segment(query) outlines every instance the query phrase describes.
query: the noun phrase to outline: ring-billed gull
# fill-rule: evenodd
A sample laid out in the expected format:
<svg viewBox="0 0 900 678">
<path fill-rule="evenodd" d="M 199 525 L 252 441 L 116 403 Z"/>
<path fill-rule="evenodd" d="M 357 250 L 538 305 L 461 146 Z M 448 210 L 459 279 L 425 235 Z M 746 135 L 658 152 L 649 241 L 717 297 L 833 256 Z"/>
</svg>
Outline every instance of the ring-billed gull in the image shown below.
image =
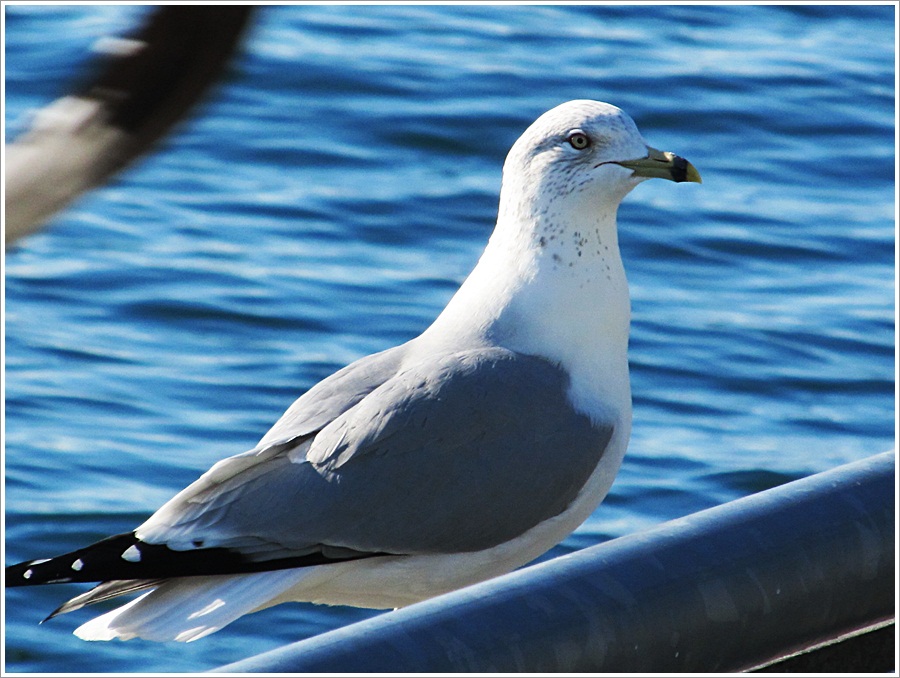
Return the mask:
<svg viewBox="0 0 900 678">
<path fill-rule="evenodd" d="M 60 607 L 59 614 L 126 593 L 152 588 L 134 601 L 80 626 L 75 633 L 85 639 L 194 640 L 219 629 L 244 614 L 284 602 L 297 601 L 379 608 L 399 607 L 510 571 L 540 556 L 580 525 L 604 499 L 618 470 L 629 438 L 632 413 L 627 357 L 630 303 L 617 237 L 616 212 L 622 197 L 649 177 L 700 182 L 699 174 L 686 159 L 648 147 L 629 116 L 610 104 L 583 100 L 565 103 L 540 116 L 512 147 L 504 166 L 497 226 L 478 264 L 435 322 L 421 335 L 400 346 L 363 358 L 325 379 L 299 398 L 251 451 L 220 461 L 133 531 L 50 560 L 27 562 L 7 569 L 7 586 L 77 581 L 104 582 Z"/>
</svg>

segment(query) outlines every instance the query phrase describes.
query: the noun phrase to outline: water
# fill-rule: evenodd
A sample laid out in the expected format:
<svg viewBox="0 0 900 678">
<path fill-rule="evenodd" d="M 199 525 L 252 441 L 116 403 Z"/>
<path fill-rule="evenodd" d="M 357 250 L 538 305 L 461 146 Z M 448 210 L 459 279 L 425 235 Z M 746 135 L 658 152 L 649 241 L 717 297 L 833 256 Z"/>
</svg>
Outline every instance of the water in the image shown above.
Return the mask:
<svg viewBox="0 0 900 678">
<path fill-rule="evenodd" d="M 474 264 L 493 225 L 502 160 L 509 146 L 537 115 L 568 98 L 594 98 L 618 104 L 633 116 L 650 144 L 688 157 L 703 174 L 703 186 L 649 182 L 629 196 L 620 213 L 621 242 L 634 300 L 631 355 L 635 414 L 631 447 L 610 496 L 591 519 L 549 555 L 558 555 L 889 449 L 894 442 L 894 8 L 730 6 L 594 7 L 280 6 L 263 9 L 241 55 L 214 96 L 157 154 L 75 205 L 6 258 L 6 562 L 51 555 L 133 527 L 216 460 L 250 447 L 297 395 L 345 363 L 413 337 L 430 323 Z M 253 615 L 198 643 L 162 647 L 141 641 L 87 644 L 70 633 L 93 613 L 85 609 L 38 627 L 37 622 L 80 587 L 13 589 L 6 597 L 6 668 L 10 671 L 191 671 L 208 669 L 370 616 L 370 611 L 291 604 Z M 26 112 L 60 95 L 98 36 L 125 29 L 146 10 L 140 7 L 6 6 L 7 139 L 16 133 Z"/>
</svg>

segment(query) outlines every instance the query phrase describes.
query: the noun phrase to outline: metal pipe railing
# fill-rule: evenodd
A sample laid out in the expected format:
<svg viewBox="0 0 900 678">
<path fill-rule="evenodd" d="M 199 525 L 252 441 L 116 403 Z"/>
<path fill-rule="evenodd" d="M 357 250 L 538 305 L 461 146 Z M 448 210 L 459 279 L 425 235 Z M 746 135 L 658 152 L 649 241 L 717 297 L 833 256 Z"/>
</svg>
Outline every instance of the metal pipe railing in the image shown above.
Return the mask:
<svg viewBox="0 0 900 678">
<path fill-rule="evenodd" d="M 895 614 L 894 525 L 895 459 L 890 451 L 633 534 L 219 668 L 216 672 L 679 672 L 740 671 L 889 621 Z"/>
</svg>

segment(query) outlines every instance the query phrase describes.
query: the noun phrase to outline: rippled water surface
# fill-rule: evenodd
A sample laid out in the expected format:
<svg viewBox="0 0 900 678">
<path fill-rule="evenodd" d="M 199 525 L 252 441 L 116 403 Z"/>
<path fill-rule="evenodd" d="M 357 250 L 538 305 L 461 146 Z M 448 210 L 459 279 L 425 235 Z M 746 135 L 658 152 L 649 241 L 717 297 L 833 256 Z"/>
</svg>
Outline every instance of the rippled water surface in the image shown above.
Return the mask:
<svg viewBox="0 0 900 678">
<path fill-rule="evenodd" d="M 62 552 L 134 526 L 218 459 L 250 448 L 295 397 L 341 365 L 414 336 L 430 323 L 475 263 L 493 226 L 503 158 L 511 143 L 540 113 L 567 99 L 594 97 L 629 111 L 650 144 L 688 157 L 704 175 L 702 186 L 649 182 L 630 194 L 620 212 L 620 237 L 633 300 L 631 359 L 635 414 L 631 447 L 610 496 L 589 521 L 549 555 L 558 555 L 889 449 L 894 439 L 894 7 L 772 6 L 552 7 L 283 6 L 261 9 L 241 54 L 209 101 L 152 157 L 78 203 L 6 257 L 6 563 Z M 15 589 L 6 594 L 6 658 L 8 671 L 191 671 L 211 668 L 376 614 L 355 609 L 289 605 L 244 618 L 218 634 L 188 645 L 158 646 L 141 641 L 87 644 L 70 633 L 93 614 L 85 609 L 38 627 L 37 622 L 80 587 Z M 7 140 L 15 136 L 27 111 L 60 96 L 99 36 L 123 31 L 145 11 L 138 7 L 6 6 Z"/>
</svg>

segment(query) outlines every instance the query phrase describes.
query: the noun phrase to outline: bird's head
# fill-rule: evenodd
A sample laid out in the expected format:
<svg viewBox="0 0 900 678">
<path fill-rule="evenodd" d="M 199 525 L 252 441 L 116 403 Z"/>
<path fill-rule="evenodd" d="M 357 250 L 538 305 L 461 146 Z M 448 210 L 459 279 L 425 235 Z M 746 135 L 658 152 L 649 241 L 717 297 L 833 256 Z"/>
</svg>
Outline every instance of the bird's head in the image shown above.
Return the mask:
<svg viewBox="0 0 900 678">
<path fill-rule="evenodd" d="M 588 206 L 598 211 L 609 210 L 613 215 L 623 197 L 640 182 L 656 177 L 679 182 L 701 182 L 700 175 L 690 162 L 672 153 L 657 151 L 644 141 L 633 120 L 622 110 L 609 104 L 588 100 L 577 100 L 565 103 L 543 114 L 527 129 L 510 150 L 504 166 L 501 212 L 536 218 L 547 212 L 557 212 L 564 204 L 569 209 Z"/>
</svg>

